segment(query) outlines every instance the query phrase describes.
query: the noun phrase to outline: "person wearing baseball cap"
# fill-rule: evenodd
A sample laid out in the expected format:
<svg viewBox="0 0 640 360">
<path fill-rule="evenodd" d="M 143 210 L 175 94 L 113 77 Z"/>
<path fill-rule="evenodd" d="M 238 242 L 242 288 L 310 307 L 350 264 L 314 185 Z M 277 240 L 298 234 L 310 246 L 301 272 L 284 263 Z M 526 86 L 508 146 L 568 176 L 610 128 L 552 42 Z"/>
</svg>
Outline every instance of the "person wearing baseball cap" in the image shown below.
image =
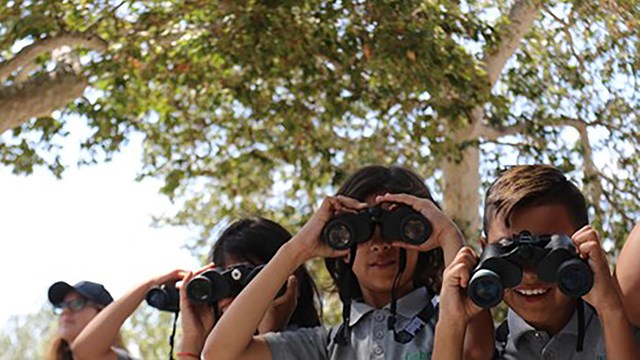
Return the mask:
<svg viewBox="0 0 640 360">
<path fill-rule="evenodd" d="M 54 307 L 54 311 L 59 317 L 57 334 L 52 341 L 47 354 L 46 360 L 73 360 L 71 345 L 81 332 L 98 313 L 109 304 L 113 302 L 113 298 L 102 284 L 89 281 L 81 281 L 73 286 L 63 281 L 59 281 L 50 286 L 48 292 L 48 299 Z M 119 335 L 114 344 L 117 354 L 127 354 L 122 345 L 122 340 Z"/>
</svg>

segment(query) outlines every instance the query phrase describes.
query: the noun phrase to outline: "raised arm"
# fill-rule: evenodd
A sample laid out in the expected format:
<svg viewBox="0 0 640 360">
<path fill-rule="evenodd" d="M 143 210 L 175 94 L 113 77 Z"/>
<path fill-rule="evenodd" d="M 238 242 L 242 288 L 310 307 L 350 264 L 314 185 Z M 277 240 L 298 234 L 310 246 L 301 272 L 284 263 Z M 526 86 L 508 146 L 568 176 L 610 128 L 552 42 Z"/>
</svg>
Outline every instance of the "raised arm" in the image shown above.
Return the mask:
<svg viewBox="0 0 640 360">
<path fill-rule="evenodd" d="M 271 353 L 265 340 L 260 336 L 253 336 L 261 321 L 283 283 L 288 280 L 290 286 L 296 277 L 291 274 L 306 261 L 315 257 L 334 257 L 348 254 L 348 250 L 339 252 L 332 250 L 320 241 L 320 234 L 325 224 L 332 217 L 334 212 L 345 208 L 344 203 L 350 203 L 342 197 L 327 197 L 320 207 L 304 227 L 291 240 L 281 247 L 274 257 L 235 299 L 218 322 L 206 341 L 203 355 L 205 359 L 271 359 Z"/>
<path fill-rule="evenodd" d="M 83 330 L 74 341 L 71 346 L 74 359 L 101 360 L 113 360 L 117 359 L 117 354 L 111 349 L 115 343 L 123 323 L 136 309 L 145 297 L 147 292 L 153 287 L 171 281 L 176 281 L 182 278 L 186 273 L 184 270 L 175 270 L 167 274 L 147 281 L 135 287 L 126 294 L 103 309 L 96 316 Z"/>
<path fill-rule="evenodd" d="M 587 225 L 575 233 L 572 238 L 578 249 L 581 256 L 586 259 L 594 274 L 594 283 L 592 289 L 582 298 L 596 309 L 603 329 L 607 359 L 640 359 L 640 352 L 635 343 L 630 324 L 626 315 L 615 281 L 611 275 L 608 263 L 597 234 L 591 227 Z"/>
<path fill-rule="evenodd" d="M 434 346 L 433 359 L 441 359 L 452 360 L 465 358 L 480 359 L 484 358 L 488 359 L 492 358 L 494 345 L 492 320 L 489 310 L 483 310 L 474 304 L 467 296 L 467 288 L 471 271 L 478 259 L 470 247 L 463 247 L 457 254 L 453 261 L 445 270 L 443 276 L 443 282 L 440 296 L 440 317 L 436 326 Z"/>
<path fill-rule="evenodd" d="M 635 327 L 640 327 L 640 299 L 640 262 L 637 257 L 640 252 L 640 223 L 638 223 L 630 233 L 622 249 L 617 262 L 615 275 L 619 284 L 622 296 L 624 306 L 630 321 Z"/>
</svg>

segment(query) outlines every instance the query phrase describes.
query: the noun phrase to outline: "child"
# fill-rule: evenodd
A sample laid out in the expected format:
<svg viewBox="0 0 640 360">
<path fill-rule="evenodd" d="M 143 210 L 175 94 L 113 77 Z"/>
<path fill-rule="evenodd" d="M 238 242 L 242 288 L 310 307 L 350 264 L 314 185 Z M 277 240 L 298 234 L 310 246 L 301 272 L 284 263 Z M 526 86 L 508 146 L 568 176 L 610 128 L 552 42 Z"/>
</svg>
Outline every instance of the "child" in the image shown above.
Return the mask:
<svg viewBox="0 0 640 360">
<path fill-rule="evenodd" d="M 236 299 L 208 337 L 203 354 L 206 359 L 348 359 L 354 358 L 429 359 L 433 341 L 434 305 L 438 303 L 435 295 L 439 290 L 443 263 L 448 265 L 464 241 L 459 230 L 436 206 L 426 185 L 414 172 L 398 167 L 369 166 L 361 169 L 351 176 L 339 190 L 338 195 L 325 198 L 321 206 L 293 239 L 281 248 L 258 276 Z M 345 324 L 329 330 L 321 327 L 255 336 L 254 331 L 281 285 L 289 278 L 292 271 L 314 257 L 325 257 L 329 272 L 335 281 L 345 305 Z M 379 225 L 367 241 L 357 245 L 354 258 L 352 250 L 334 250 L 321 241 L 321 233 L 329 220 L 344 212 L 356 212 L 381 204 L 386 209 L 393 204 L 406 204 L 426 217 L 433 226 L 433 232 L 427 241 L 417 246 L 382 238 Z M 404 256 L 401 252 L 406 252 L 406 266 L 402 266 Z M 411 334 L 403 339 L 398 333 Z M 395 323 L 388 318 L 398 318 Z M 481 338 L 477 333 L 472 339 Z"/>
<path fill-rule="evenodd" d="M 520 284 L 504 291 L 503 298 L 509 309 L 505 325 L 501 325 L 496 332 L 497 348 L 497 357 L 508 359 L 605 359 L 632 359 L 638 359 L 638 353 L 628 321 L 597 234 L 588 224 L 588 214 L 585 199 L 575 185 L 568 181 L 560 171 L 550 166 L 537 165 L 515 166 L 503 173 L 488 189 L 485 199 L 484 228 L 487 237 L 483 242 L 483 246 L 526 230 L 535 235 L 559 233 L 571 236 L 580 256 L 587 261 L 594 275 L 593 288 L 581 298 L 590 305 L 584 307 L 584 329 L 579 328 L 580 309 L 579 301 L 564 295 L 554 283 L 546 283 L 539 280 L 533 267 L 525 266 Z M 462 249 L 446 272 L 441 299 L 443 303 L 454 304 L 441 310 L 442 329 L 438 328 L 438 336 L 435 347 L 437 356 L 444 358 L 454 353 L 453 343 L 460 343 L 460 328 L 470 316 L 479 310 L 475 305 L 471 304 L 464 291 L 469 281 L 469 273 L 474 267 L 477 259 L 470 249 Z M 583 346 L 582 352 L 578 352 L 579 345 Z"/>
<path fill-rule="evenodd" d="M 148 280 L 137 286 L 105 309 L 78 337 L 72 346 L 74 355 L 79 359 L 115 359 L 113 351 L 107 346 L 125 321 L 141 303 L 150 289 L 154 287 L 179 281 L 184 285 L 196 276 L 215 267 L 212 263 L 193 273 L 182 270 L 175 270 L 159 277 Z M 263 218 L 251 218 L 237 221 L 224 230 L 212 249 L 210 257 L 217 267 L 228 267 L 243 263 L 248 263 L 254 266 L 263 264 L 273 257 L 277 250 L 291 238 L 291 234 L 281 226 L 274 222 Z M 313 280 L 302 266 L 297 270 L 292 278 L 291 285 L 283 295 L 273 301 L 272 311 L 268 312 L 256 328 L 260 333 L 288 328 L 301 328 L 320 325 L 319 316 L 315 304 L 319 303 Z M 187 298 L 187 290 L 180 292 L 180 306 L 182 333 L 182 339 L 178 359 L 199 358 L 205 339 L 215 324 L 215 310 L 206 304 L 194 303 Z M 219 301 L 215 306 L 222 314 L 234 299 L 228 298 Z"/>
</svg>

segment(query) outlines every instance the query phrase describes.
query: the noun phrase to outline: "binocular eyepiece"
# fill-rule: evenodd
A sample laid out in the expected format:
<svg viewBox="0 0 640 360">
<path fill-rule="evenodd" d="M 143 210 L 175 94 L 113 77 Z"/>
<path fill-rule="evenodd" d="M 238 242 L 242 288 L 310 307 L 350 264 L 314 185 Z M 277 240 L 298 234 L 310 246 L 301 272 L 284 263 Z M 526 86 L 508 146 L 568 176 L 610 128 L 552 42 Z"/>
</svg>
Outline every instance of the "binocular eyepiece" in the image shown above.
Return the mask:
<svg viewBox="0 0 640 360">
<path fill-rule="evenodd" d="M 561 234 L 547 235 L 536 237 L 526 230 L 511 238 L 486 246 L 472 275 L 468 287 L 468 294 L 472 301 L 482 308 L 495 307 L 502 299 L 504 289 L 515 287 L 521 282 L 524 265 L 534 265 L 539 279 L 548 283 L 556 283 L 559 289 L 569 297 L 578 298 L 588 293 L 593 285 L 593 273 L 586 262 L 579 257 L 576 249 L 569 237 Z"/>
<path fill-rule="evenodd" d="M 372 237 L 376 224 L 381 225 L 381 233 L 383 238 L 391 240 L 397 239 L 413 245 L 423 244 L 430 236 L 432 232 L 432 226 L 426 217 L 409 206 L 402 204 L 398 204 L 394 208 L 387 210 L 378 205 L 361 211 L 357 213 L 343 213 L 330 220 L 325 226 L 322 233 L 322 239 L 332 248 L 338 250 L 348 249 L 354 245 L 366 242 Z"/>
</svg>

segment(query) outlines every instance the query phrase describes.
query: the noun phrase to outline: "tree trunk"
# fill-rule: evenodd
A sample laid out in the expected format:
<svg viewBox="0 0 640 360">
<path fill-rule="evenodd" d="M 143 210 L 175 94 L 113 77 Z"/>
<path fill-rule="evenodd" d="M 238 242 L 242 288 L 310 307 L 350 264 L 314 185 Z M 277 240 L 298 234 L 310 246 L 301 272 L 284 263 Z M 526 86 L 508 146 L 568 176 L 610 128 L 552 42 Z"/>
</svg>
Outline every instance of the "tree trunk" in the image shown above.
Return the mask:
<svg viewBox="0 0 640 360">
<path fill-rule="evenodd" d="M 452 218 L 464 234 L 469 243 L 472 244 L 476 242 L 479 236 L 480 222 L 479 210 L 481 202 L 480 195 L 480 186 L 479 149 L 473 145 L 462 150 L 462 160 L 458 162 L 451 159 L 444 160 L 442 167 L 444 183 L 444 210 L 449 217 Z"/>
</svg>

